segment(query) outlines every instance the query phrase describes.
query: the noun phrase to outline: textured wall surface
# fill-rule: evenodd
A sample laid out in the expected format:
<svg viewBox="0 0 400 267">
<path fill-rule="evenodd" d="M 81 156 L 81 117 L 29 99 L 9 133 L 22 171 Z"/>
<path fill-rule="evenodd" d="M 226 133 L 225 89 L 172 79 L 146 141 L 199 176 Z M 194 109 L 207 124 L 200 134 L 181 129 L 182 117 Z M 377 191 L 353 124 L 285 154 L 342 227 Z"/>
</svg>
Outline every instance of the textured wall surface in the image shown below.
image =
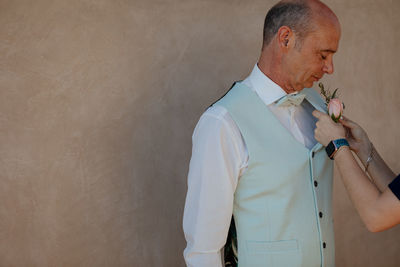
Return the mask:
<svg viewBox="0 0 400 267">
<path fill-rule="evenodd" d="M 186 177 L 191 150 L 191 134 L 199 117 L 207 106 L 226 91 L 233 81 L 245 78 L 256 62 L 261 46 L 262 25 L 265 14 L 275 1 L 268 0 L 130 0 L 0 0 L 0 266 L 184 266 L 182 251 L 185 245 L 181 224 L 186 188 Z M 343 34 L 339 52 L 335 57 L 336 73 L 323 81 L 330 87 L 340 87 L 341 96 L 347 105 L 346 115 L 360 123 L 368 132 L 375 145 L 396 173 L 400 172 L 399 152 L 400 74 L 400 31 L 400 2 L 396 0 L 326 0 L 342 21 Z M 368 233 L 351 204 L 339 178 L 335 176 L 335 223 L 338 267 L 398 266 L 400 227 L 381 233 Z"/>
</svg>

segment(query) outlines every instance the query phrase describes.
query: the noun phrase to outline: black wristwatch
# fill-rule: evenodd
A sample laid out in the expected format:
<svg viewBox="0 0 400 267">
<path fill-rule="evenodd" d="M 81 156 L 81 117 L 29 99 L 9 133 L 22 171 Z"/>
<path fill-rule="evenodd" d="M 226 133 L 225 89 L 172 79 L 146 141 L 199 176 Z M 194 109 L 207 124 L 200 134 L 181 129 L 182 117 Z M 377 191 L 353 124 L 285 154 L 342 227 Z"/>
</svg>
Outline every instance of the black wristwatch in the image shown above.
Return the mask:
<svg viewBox="0 0 400 267">
<path fill-rule="evenodd" d="M 327 146 L 325 149 L 327 154 L 328 154 L 328 156 L 332 161 L 334 158 L 334 156 L 339 149 L 339 148 L 343 146 L 348 146 L 349 148 L 349 144 L 347 140 L 345 139 L 335 139 L 337 140 L 332 140 Z"/>
</svg>

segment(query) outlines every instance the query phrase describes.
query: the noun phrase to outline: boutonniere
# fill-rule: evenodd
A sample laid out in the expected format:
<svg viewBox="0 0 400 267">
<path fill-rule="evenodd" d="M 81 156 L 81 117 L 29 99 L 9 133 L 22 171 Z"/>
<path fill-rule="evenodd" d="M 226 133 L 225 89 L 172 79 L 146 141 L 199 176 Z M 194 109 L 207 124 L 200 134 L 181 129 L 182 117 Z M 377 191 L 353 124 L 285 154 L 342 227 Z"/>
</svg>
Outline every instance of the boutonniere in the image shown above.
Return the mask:
<svg viewBox="0 0 400 267">
<path fill-rule="evenodd" d="M 333 121 L 338 122 L 341 117 L 342 117 L 343 111 L 345 107 L 344 103 L 337 97 L 337 93 L 338 89 L 337 87 L 331 95 L 331 93 L 329 89 L 325 89 L 324 85 L 321 82 L 317 85 L 319 86 L 321 91 L 321 95 L 325 97 L 325 104 L 326 104 L 329 116 L 331 117 Z"/>
</svg>

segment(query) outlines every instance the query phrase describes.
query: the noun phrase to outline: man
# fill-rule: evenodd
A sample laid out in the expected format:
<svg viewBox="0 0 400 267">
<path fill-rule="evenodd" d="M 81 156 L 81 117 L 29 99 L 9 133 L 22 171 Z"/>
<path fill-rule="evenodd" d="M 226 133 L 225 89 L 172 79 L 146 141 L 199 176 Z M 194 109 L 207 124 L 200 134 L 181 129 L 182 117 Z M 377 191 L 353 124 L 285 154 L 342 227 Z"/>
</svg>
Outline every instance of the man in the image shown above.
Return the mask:
<svg viewBox="0 0 400 267">
<path fill-rule="evenodd" d="M 324 110 L 325 105 L 318 93 L 309 88 L 325 74 L 333 73 L 333 54 L 337 51 L 340 37 L 340 24 L 334 13 L 324 4 L 317 0 L 307 1 L 281 1 L 268 12 L 265 20 L 263 46 L 260 58 L 249 77 L 243 81 L 236 83 L 230 91 L 203 114 L 193 134 L 193 147 L 188 178 L 188 188 L 183 223 L 187 246 L 183 254 L 188 266 L 203 267 L 223 266 L 224 262 L 222 253 L 227 237 L 232 215 L 236 226 L 238 259 L 238 267 L 262 266 L 303 267 L 324 266 L 334 266 L 334 241 L 331 205 L 332 165 L 321 144 L 317 143 L 313 136 L 315 121 L 311 113 L 314 109 Z"/>
</svg>

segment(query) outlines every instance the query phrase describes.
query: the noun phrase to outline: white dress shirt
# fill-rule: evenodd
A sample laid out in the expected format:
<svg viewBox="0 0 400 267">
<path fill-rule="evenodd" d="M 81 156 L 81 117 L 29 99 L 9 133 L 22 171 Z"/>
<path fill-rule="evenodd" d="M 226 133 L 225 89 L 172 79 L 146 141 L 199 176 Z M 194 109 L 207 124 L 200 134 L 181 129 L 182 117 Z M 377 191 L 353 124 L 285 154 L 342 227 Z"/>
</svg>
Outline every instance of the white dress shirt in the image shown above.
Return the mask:
<svg viewBox="0 0 400 267">
<path fill-rule="evenodd" d="M 183 225 L 187 246 L 183 253 L 187 266 L 194 267 L 223 267 L 222 251 L 226 241 L 232 215 L 234 193 L 239 179 L 246 170 L 249 157 L 245 142 L 237 126 L 225 108 L 216 105 L 209 108 L 201 117 L 194 131 L 192 138 L 192 156 L 190 162 L 188 178 L 188 189 L 184 212 Z M 256 64 L 252 72 L 243 82 L 247 86 L 255 92 L 288 131 L 301 143 L 310 149 L 316 144 L 314 137 L 315 118 L 310 113 L 315 109 L 305 99 L 300 106 L 277 107 L 275 102 L 286 95 L 285 91 L 262 73 Z"/>
</svg>

